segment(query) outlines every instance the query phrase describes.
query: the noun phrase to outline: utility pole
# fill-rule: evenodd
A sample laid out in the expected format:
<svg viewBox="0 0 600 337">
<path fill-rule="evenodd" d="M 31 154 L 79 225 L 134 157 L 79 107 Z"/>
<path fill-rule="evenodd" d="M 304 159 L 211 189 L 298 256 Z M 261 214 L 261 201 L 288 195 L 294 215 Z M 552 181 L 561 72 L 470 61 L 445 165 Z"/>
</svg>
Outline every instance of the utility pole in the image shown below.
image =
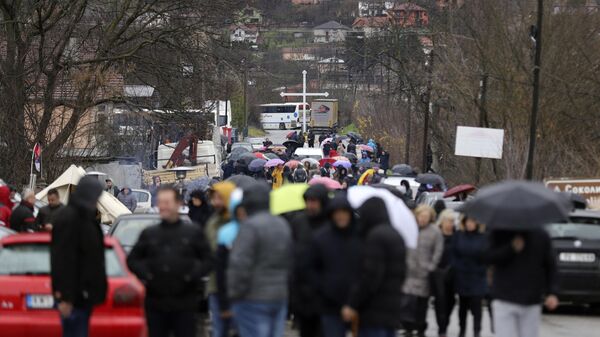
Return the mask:
<svg viewBox="0 0 600 337">
<path fill-rule="evenodd" d="M 244 60 L 242 60 L 243 66 L 244 66 L 243 81 L 243 107 L 244 111 L 243 118 L 244 118 L 243 123 L 243 128 L 242 132 L 244 136 L 247 136 L 248 128 L 248 119 L 247 98 L 247 88 L 248 82 L 247 77 L 248 73 L 247 66 Z"/>
<path fill-rule="evenodd" d="M 542 32 L 543 20 L 544 4 L 543 0 L 538 0 L 537 21 L 537 26 L 532 27 L 531 32 L 531 37 L 535 42 L 535 51 L 533 75 L 533 82 L 532 105 L 530 120 L 529 148 L 526 167 L 526 179 L 533 180 L 534 165 L 536 140 L 537 134 L 537 119 L 539 104 L 540 84 L 539 86 L 540 79 L 542 44 Z"/>
<path fill-rule="evenodd" d="M 487 127 L 486 105 L 487 93 L 487 88 L 488 74 L 483 74 L 480 81 L 479 108 L 479 127 Z M 477 185 L 479 185 L 481 177 L 481 172 L 482 158 L 478 157 L 476 160 L 476 178 L 475 180 Z"/>
<path fill-rule="evenodd" d="M 429 126 L 430 118 L 431 102 L 432 80 L 433 66 L 434 58 L 433 49 L 429 55 L 428 76 L 426 93 L 422 97 L 422 101 L 424 108 L 424 124 L 422 152 L 423 160 L 422 165 L 422 170 L 425 174 L 428 168 L 428 163 L 429 139 Z"/>
<path fill-rule="evenodd" d="M 408 103 L 406 130 L 405 155 L 404 153 L 404 155 L 405 161 L 404 159 L 405 164 L 409 164 L 410 160 L 410 152 L 412 132 L 412 123 L 413 105 L 412 94 L 410 94 L 407 99 Z"/>
</svg>

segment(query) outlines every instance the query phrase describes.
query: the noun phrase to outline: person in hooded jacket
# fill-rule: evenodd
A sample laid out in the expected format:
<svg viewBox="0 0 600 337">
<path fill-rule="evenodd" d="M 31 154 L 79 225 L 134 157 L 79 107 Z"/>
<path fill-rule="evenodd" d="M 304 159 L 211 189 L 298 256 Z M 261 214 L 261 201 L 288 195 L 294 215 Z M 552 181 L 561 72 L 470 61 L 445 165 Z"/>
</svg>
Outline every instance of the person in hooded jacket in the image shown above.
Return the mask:
<svg viewBox="0 0 600 337">
<path fill-rule="evenodd" d="M 133 213 L 137 207 L 137 200 L 129 187 L 124 187 L 118 195 L 117 198 L 123 205 Z"/>
<path fill-rule="evenodd" d="M 305 210 L 293 216 L 290 222 L 290 226 L 294 243 L 293 250 L 294 264 L 290 278 L 290 307 L 300 331 L 300 337 L 315 337 L 321 335 L 321 323 L 317 297 L 311 283 L 309 276 L 306 272 L 310 267 L 311 245 L 314 233 L 328 225 L 327 209 L 329 202 L 329 192 L 324 185 L 318 184 L 309 187 L 303 195 L 306 206 Z"/>
<path fill-rule="evenodd" d="M 348 304 L 351 287 L 358 278 L 359 268 L 361 260 L 362 242 L 358 234 L 358 227 L 354 218 L 354 212 L 344 193 L 339 193 L 329 202 L 328 211 L 330 223 L 315 233 L 312 244 L 310 274 L 311 282 L 319 298 L 322 328 L 324 337 L 345 337 L 349 326 L 342 318 L 341 310 L 344 305 Z"/>
<path fill-rule="evenodd" d="M 292 262 L 292 238 L 289 224 L 282 218 L 271 215 L 269 208 L 269 187 L 258 183 L 249 193 L 244 193 L 240 207 L 242 207 L 247 215 L 246 220 L 240 223 L 239 231 L 231 249 L 227 271 L 227 291 L 232 304 L 234 319 L 241 337 L 282 337 L 284 333 L 288 298 L 288 277 Z"/>
<path fill-rule="evenodd" d="M 363 244 L 362 257 L 358 279 L 352 287 L 347 303 L 342 307 L 341 314 L 345 322 L 359 322 L 358 337 L 395 337 L 395 330 L 399 327 L 402 310 L 402 288 L 406 275 L 406 250 L 404 240 L 400 234 L 391 225 L 386 206 L 383 200 L 379 198 L 369 198 L 358 210 L 361 225 L 360 232 Z"/>
<path fill-rule="evenodd" d="M 201 228 L 205 228 L 207 222 L 213 212 L 212 208 L 209 203 L 205 192 L 199 189 L 191 192 L 190 197 L 188 204 L 189 212 L 188 214 L 193 223 L 198 224 Z"/>
<path fill-rule="evenodd" d="M 209 243 L 212 253 L 216 255 L 217 249 L 217 242 L 218 232 L 221 227 L 230 221 L 229 204 L 231 193 L 235 190 L 236 186 L 229 181 L 223 181 L 213 185 L 209 191 L 209 198 L 214 211 L 213 215 L 209 218 L 204 229 L 205 235 Z M 225 333 L 227 327 L 221 317 L 222 310 L 219 305 L 216 273 L 209 274 L 209 280 L 207 286 L 208 301 L 211 318 L 212 330 L 215 335 L 219 336 Z"/>
<path fill-rule="evenodd" d="M 221 312 L 220 315 L 222 321 L 223 329 L 214 333 L 214 337 L 228 337 L 234 326 L 232 319 L 231 307 L 227 290 L 227 271 L 229 256 L 231 249 L 239 231 L 239 222 L 246 219 L 247 215 L 244 209 L 240 207 L 244 193 L 242 189 L 238 188 L 232 192 L 229 204 L 229 211 L 231 215 L 231 221 L 222 226 L 218 231 L 217 238 L 216 267 L 217 293 L 218 305 Z"/>
<path fill-rule="evenodd" d="M 103 236 L 100 226 L 96 223 L 97 203 L 103 191 L 103 185 L 93 176 L 84 176 L 79 182 L 67 206 L 63 207 L 54 218 L 50 251 L 51 278 L 52 292 L 60 317 L 64 336 L 84 337 L 88 335 L 89 320 L 94 306 L 101 304 L 105 301 L 107 290 L 107 280 Z"/>
<path fill-rule="evenodd" d="M 0 226 L 10 227 L 10 218 L 12 213 L 12 209 L 8 206 L 11 204 L 10 197 L 10 188 L 6 185 L 2 185 L 0 188 Z"/>
<path fill-rule="evenodd" d="M 482 305 L 483 299 L 487 292 L 487 269 L 482 258 L 487 245 L 487 239 L 484 234 L 484 227 L 473 219 L 466 216 L 461 220 L 460 229 L 455 235 L 453 242 L 453 251 L 452 262 L 454 270 L 456 291 L 459 296 L 459 324 L 460 328 L 459 337 L 465 337 L 467 322 L 467 314 L 469 310 L 473 317 L 474 337 L 479 337 L 481 331 Z"/>
<path fill-rule="evenodd" d="M 308 179 L 308 173 L 304 166 L 305 165 L 298 165 L 298 167 L 294 170 L 293 177 L 294 181 L 297 183 L 306 183 Z"/>
</svg>

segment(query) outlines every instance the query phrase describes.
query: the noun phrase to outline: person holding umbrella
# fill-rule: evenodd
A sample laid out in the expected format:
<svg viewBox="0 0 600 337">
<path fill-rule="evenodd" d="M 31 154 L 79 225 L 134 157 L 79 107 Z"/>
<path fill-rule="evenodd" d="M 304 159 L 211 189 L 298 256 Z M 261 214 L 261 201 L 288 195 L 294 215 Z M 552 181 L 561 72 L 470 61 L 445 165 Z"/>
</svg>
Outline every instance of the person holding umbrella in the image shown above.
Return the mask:
<svg viewBox="0 0 600 337">
<path fill-rule="evenodd" d="M 452 262 L 454 270 L 455 282 L 456 290 L 459 296 L 459 324 L 460 328 L 459 337 L 465 337 L 467 324 L 467 312 L 470 311 L 473 317 L 474 337 L 479 337 L 481 332 L 482 306 L 483 299 L 487 292 L 487 269 L 481 258 L 486 248 L 486 238 L 484 234 L 485 227 L 467 216 L 463 216 L 460 226 L 460 230 L 456 233 L 453 243 L 453 251 Z"/>
<path fill-rule="evenodd" d="M 518 181 L 508 181 L 482 188 L 474 199 L 466 203 L 463 210 L 468 216 L 486 224 L 491 232 L 487 248 L 483 257 L 494 269 L 491 293 L 493 299 L 494 325 L 496 337 L 538 337 L 541 318 L 542 302 L 549 311 L 558 307 L 557 267 L 550 237 L 542 226 L 548 223 L 563 221 L 568 218 L 569 206 L 565 198 L 538 183 Z"/>
</svg>

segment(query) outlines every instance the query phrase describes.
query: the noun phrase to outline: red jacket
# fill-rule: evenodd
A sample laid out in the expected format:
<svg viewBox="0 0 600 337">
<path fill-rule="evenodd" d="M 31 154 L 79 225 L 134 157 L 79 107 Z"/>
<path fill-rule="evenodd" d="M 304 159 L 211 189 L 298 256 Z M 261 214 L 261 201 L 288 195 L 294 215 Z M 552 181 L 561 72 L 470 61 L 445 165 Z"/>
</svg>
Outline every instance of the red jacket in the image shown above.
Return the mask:
<svg viewBox="0 0 600 337">
<path fill-rule="evenodd" d="M 5 185 L 0 186 L 0 220 L 0 224 L 6 227 L 10 227 L 10 223 L 9 221 L 12 211 L 10 207 L 11 203 L 10 198 L 10 189 Z"/>
</svg>

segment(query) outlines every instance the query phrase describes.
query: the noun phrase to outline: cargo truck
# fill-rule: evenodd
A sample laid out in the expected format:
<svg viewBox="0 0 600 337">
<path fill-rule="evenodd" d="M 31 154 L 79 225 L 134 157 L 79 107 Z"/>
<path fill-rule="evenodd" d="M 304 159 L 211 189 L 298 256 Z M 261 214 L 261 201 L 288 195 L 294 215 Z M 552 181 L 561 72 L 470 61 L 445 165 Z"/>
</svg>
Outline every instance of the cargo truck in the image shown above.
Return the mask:
<svg viewBox="0 0 600 337">
<path fill-rule="evenodd" d="M 310 127 L 313 133 L 326 133 L 334 131 L 338 124 L 338 108 L 339 104 L 337 99 L 316 99 L 311 103 Z"/>
</svg>

